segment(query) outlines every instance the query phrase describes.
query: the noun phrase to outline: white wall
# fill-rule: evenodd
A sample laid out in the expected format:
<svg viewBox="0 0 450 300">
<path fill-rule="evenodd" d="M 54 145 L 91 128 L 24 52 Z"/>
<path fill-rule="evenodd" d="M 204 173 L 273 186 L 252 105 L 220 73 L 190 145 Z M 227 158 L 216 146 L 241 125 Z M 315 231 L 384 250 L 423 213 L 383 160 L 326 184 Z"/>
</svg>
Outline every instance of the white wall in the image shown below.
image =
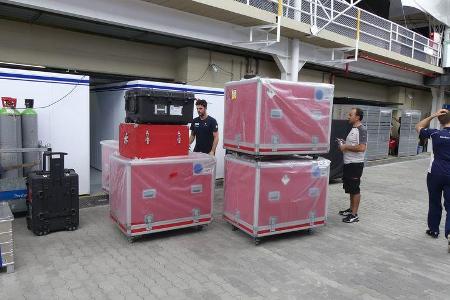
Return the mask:
<svg viewBox="0 0 450 300">
<path fill-rule="evenodd" d="M 195 93 L 196 98 L 205 99 L 208 103 L 208 114 L 217 120 L 219 127 L 219 142 L 216 153 L 217 165 L 216 178 L 223 178 L 224 163 L 223 134 L 224 104 L 223 89 L 217 88 L 210 88 L 195 86 L 165 83 L 146 81 L 133 81 L 123 83 L 107 85 L 97 86 L 91 89 L 90 97 L 91 117 L 91 165 L 97 169 L 101 169 L 101 148 L 99 143 L 101 140 L 118 139 L 119 124 L 125 120 L 125 91 L 131 88 L 154 88 L 172 90 L 170 89 L 189 91 Z M 196 116 L 195 108 L 194 110 L 194 116 Z M 191 145 L 192 150 L 195 144 Z"/>
<path fill-rule="evenodd" d="M 65 164 L 66 168 L 74 168 L 79 176 L 80 194 L 90 194 L 89 145 L 89 76 L 71 75 L 0 68 L 0 96 L 5 97 L 12 97 L 18 99 L 17 107 L 25 107 L 24 102 L 25 97 L 35 99 L 35 105 L 38 116 L 38 138 L 45 144 L 49 143 L 54 151 L 67 153 Z M 68 95 L 59 102 L 47 108 L 39 108 L 50 104 L 65 96 Z"/>
</svg>

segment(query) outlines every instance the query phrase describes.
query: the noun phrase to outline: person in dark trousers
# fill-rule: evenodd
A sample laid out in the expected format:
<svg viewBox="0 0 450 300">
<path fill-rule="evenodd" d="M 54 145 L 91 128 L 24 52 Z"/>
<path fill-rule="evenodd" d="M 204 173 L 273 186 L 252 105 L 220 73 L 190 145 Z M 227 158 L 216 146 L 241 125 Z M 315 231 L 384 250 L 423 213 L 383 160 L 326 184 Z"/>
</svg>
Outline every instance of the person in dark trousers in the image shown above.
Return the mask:
<svg viewBox="0 0 450 300">
<path fill-rule="evenodd" d="M 349 123 L 353 126 L 345 141 L 339 139 L 340 149 L 343 153 L 344 160 L 343 179 L 343 186 L 345 193 L 350 194 L 350 208 L 345 210 L 339 211 L 340 215 L 345 216 L 342 221 L 348 223 L 359 222 L 358 211 L 361 197 L 360 192 L 360 179 L 362 175 L 364 166 L 365 154 L 367 142 L 367 129 L 363 126 L 361 122 L 364 116 L 363 111 L 359 108 L 353 108 L 349 114 L 348 119 Z"/>
<path fill-rule="evenodd" d="M 208 154 L 214 156 L 219 140 L 218 125 L 216 120 L 207 114 L 207 102 L 201 99 L 196 101 L 196 109 L 199 117 L 194 118 L 190 128 L 191 132 L 190 139 L 190 145 L 196 140 L 196 144 L 193 152 L 200 152 Z"/>
<path fill-rule="evenodd" d="M 444 197 L 444 206 L 447 212 L 445 227 L 445 236 L 448 240 L 450 232 L 450 218 L 449 214 L 450 210 L 450 111 L 443 109 L 426 118 L 416 124 L 416 130 L 419 134 L 421 138 L 431 139 L 434 158 L 431 169 L 427 176 L 427 184 L 429 196 L 428 227 L 425 233 L 434 238 L 438 238 L 439 234 L 439 227 L 442 215 L 442 194 Z M 437 117 L 443 129 L 432 129 L 428 128 L 432 119 Z M 447 247 L 450 254 L 450 240 Z"/>
</svg>

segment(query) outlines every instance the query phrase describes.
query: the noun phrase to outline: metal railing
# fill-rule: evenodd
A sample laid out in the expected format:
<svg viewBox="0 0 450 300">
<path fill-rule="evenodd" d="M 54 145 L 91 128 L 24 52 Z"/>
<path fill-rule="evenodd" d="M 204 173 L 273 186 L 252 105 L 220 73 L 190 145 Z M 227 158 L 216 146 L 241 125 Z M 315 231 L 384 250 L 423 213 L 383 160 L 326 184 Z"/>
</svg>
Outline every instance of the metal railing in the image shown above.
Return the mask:
<svg viewBox="0 0 450 300">
<path fill-rule="evenodd" d="M 360 24 L 359 41 L 388 50 L 432 65 L 439 66 L 441 58 L 441 44 L 434 41 L 404 27 L 371 13 L 353 6 L 352 8 L 343 0 L 338 1 L 322 0 L 323 5 L 315 7 L 315 0 L 282 0 L 282 16 L 288 18 L 310 25 L 315 25 L 321 27 L 326 25 L 325 29 L 349 38 L 356 39 L 357 33 L 357 27 L 358 11 L 360 11 Z M 276 14 L 279 12 L 279 0 L 233 0 L 235 1 L 261 9 Z"/>
</svg>

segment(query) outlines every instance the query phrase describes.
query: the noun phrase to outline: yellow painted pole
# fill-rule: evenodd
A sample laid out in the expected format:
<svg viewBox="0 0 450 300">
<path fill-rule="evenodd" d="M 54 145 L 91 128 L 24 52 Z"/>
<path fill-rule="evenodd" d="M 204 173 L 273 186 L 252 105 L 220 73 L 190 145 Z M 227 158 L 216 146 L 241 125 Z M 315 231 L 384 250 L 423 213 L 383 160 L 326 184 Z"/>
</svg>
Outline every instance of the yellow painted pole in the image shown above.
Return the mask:
<svg viewBox="0 0 450 300">
<path fill-rule="evenodd" d="M 357 28 L 356 34 L 356 38 L 358 42 L 360 38 L 360 23 L 361 15 L 361 11 L 358 7 L 357 12 L 357 19 L 356 30 Z"/>
<path fill-rule="evenodd" d="M 361 15 L 361 11 L 358 7 L 357 12 L 357 18 L 356 31 L 356 35 L 355 52 L 355 58 L 357 61 L 359 53 L 359 49 L 360 31 L 360 25 Z"/>
<path fill-rule="evenodd" d="M 283 0 L 278 0 L 278 16 L 281 17 L 283 12 Z"/>
</svg>

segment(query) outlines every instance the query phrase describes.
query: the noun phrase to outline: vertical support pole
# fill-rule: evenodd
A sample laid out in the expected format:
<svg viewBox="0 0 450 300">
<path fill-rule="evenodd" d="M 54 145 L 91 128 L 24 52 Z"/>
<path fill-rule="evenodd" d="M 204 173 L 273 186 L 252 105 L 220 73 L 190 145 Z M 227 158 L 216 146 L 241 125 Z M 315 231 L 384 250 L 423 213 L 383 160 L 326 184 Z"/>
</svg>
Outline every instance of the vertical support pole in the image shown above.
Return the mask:
<svg viewBox="0 0 450 300">
<path fill-rule="evenodd" d="M 392 51 L 392 35 L 393 27 L 393 23 L 391 23 L 390 26 L 390 34 L 389 47 L 389 51 Z"/>
<path fill-rule="evenodd" d="M 278 0 L 278 17 L 281 17 L 283 12 L 283 0 Z"/>
<path fill-rule="evenodd" d="M 291 76 L 290 80 L 296 82 L 298 81 L 299 65 L 299 57 L 300 47 L 300 43 L 299 39 L 294 38 L 292 41 L 292 46 L 291 65 Z"/>
<path fill-rule="evenodd" d="M 294 20 L 302 22 L 301 21 L 301 0 L 295 0 L 294 3 Z"/>
<path fill-rule="evenodd" d="M 361 11 L 358 7 L 357 10 L 357 17 L 356 32 L 356 36 L 355 53 L 354 58 L 356 62 L 358 59 L 359 46 L 360 34 L 360 25 L 361 15 Z"/>
<path fill-rule="evenodd" d="M 441 87 L 431 88 L 432 96 L 433 97 L 432 102 L 431 114 L 432 114 L 442 108 L 444 99 L 445 91 L 444 87 L 440 86 Z M 431 121 L 430 128 L 440 128 L 440 125 L 437 118 L 435 118 Z M 428 152 L 432 152 L 432 143 L 427 144 L 429 145 L 427 150 Z"/>
<path fill-rule="evenodd" d="M 277 24 L 277 42 L 280 42 L 281 34 L 281 20 L 283 12 L 283 0 L 278 0 L 278 7 Z"/>
<path fill-rule="evenodd" d="M 292 41 L 291 54 L 291 76 L 290 80 L 296 82 L 298 81 L 298 75 L 300 68 L 299 58 L 300 54 L 300 43 L 299 39 L 293 39 Z M 294 3 L 295 10 L 294 13 L 294 19 L 298 21 L 301 21 L 301 0 L 295 0 Z"/>
<path fill-rule="evenodd" d="M 331 0 L 331 8 L 330 6 L 331 10 L 330 13 L 331 11 L 331 19 L 335 18 L 334 17 L 334 0 Z"/>
</svg>

